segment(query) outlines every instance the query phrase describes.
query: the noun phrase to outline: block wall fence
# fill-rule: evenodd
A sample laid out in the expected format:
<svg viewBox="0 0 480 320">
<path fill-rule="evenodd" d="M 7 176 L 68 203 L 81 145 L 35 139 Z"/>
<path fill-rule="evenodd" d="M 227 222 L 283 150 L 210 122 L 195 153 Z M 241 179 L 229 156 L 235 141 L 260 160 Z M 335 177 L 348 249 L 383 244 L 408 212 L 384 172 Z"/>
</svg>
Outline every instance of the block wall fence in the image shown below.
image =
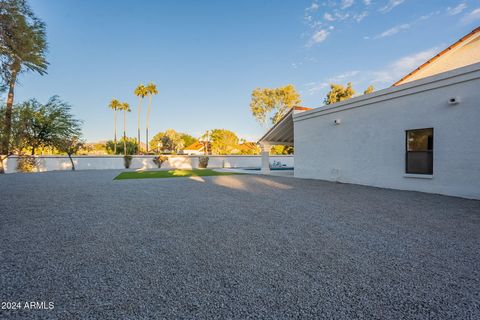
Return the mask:
<svg viewBox="0 0 480 320">
<path fill-rule="evenodd" d="M 72 156 L 76 170 L 91 170 L 114 169 L 125 169 L 123 156 Z M 261 156 L 228 155 L 224 156 L 210 155 L 209 158 L 208 168 L 247 168 L 251 167 L 260 168 L 261 164 Z M 37 167 L 34 172 L 40 172 L 60 170 L 71 170 L 71 164 L 70 159 L 66 156 L 36 156 Z M 198 168 L 199 156 L 175 155 L 168 155 L 168 161 L 162 164 L 162 168 L 167 169 L 187 169 Z M 154 155 L 147 156 L 133 156 L 130 169 L 153 169 L 158 167 L 153 162 Z M 272 165 L 276 162 L 289 167 L 293 167 L 295 158 L 291 155 L 270 156 L 270 161 Z M 17 156 L 11 156 L 4 163 L 5 173 L 15 173 L 17 165 Z"/>
</svg>

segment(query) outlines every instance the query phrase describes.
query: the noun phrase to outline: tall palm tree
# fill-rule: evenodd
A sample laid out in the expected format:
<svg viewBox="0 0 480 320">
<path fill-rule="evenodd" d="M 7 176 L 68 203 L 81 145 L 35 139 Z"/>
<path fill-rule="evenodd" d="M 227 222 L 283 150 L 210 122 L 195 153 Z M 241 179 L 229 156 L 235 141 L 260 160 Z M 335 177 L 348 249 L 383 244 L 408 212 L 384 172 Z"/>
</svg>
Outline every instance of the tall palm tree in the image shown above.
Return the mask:
<svg viewBox="0 0 480 320">
<path fill-rule="evenodd" d="M 156 86 L 154 83 L 150 83 L 146 86 L 146 90 L 149 97 L 149 103 L 147 111 L 146 126 L 146 150 L 148 154 L 149 142 L 148 138 L 149 126 L 149 121 L 151 106 L 152 100 L 152 96 L 158 94 L 158 91 Z"/>
<path fill-rule="evenodd" d="M 117 121 L 117 110 L 118 110 L 122 109 L 120 108 L 122 104 L 119 100 L 113 98 L 109 104 L 109 108 L 113 110 L 114 110 L 114 154 L 116 154 L 117 140 L 117 125 L 116 127 Z"/>
<path fill-rule="evenodd" d="M 212 130 L 206 130 L 206 132 L 201 136 L 199 140 L 204 146 L 204 155 L 207 155 L 209 152 L 209 148 L 211 148 L 212 132 Z"/>
<path fill-rule="evenodd" d="M 42 21 L 35 16 L 25 1 L 13 0 L 0 1 L 0 68 L 3 85 L 8 86 L 8 93 L 6 107 L 4 129 L 4 137 L 0 147 L 0 154 L 8 155 L 12 121 L 12 115 L 14 99 L 14 91 L 17 80 L 20 73 L 28 71 L 33 71 L 42 75 L 46 74 L 48 63 L 45 58 L 47 47 L 45 25 Z"/>
<path fill-rule="evenodd" d="M 141 131 L 140 124 L 140 119 L 142 102 L 143 98 L 148 94 L 146 87 L 142 84 L 141 84 L 136 87 L 134 93 L 138 98 L 139 96 L 138 115 L 138 121 L 137 130 L 138 128 L 137 137 L 137 154 L 139 153 L 140 149 L 141 136 L 140 131 Z"/>
<path fill-rule="evenodd" d="M 131 110 L 129 104 L 125 102 L 122 102 L 120 106 L 120 110 L 123 110 L 124 117 L 123 132 L 124 151 L 124 156 L 127 155 L 127 151 L 126 136 L 126 112 L 130 112 Z"/>
</svg>

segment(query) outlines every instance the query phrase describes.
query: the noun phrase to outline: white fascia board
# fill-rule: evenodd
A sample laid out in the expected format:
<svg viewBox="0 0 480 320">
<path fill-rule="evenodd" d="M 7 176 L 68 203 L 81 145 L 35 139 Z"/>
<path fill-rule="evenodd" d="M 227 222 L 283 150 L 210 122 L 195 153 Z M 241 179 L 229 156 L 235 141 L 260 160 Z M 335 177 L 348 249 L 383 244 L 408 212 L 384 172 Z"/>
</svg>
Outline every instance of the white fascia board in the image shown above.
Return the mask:
<svg viewBox="0 0 480 320">
<path fill-rule="evenodd" d="M 331 105 L 327 105 L 297 114 L 293 114 L 293 121 L 295 122 L 304 120 L 350 109 L 361 107 L 367 105 L 397 98 L 443 87 L 480 78 L 480 63 L 470 65 L 432 76 L 413 81 L 397 86 L 388 88 L 369 94 L 356 97 L 340 102 Z"/>
</svg>

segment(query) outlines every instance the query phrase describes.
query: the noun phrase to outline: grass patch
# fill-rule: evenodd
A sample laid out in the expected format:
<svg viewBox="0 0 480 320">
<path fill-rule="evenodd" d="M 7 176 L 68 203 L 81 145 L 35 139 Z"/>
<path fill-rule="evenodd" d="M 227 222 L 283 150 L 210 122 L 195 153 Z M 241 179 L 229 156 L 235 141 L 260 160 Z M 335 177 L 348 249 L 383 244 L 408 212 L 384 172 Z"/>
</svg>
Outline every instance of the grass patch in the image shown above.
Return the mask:
<svg viewBox="0 0 480 320">
<path fill-rule="evenodd" d="M 182 177 L 203 176 L 212 176 L 235 175 L 241 174 L 243 173 L 227 172 L 219 172 L 208 169 L 178 170 L 160 171 L 151 171 L 129 172 L 123 172 L 113 179 L 115 180 L 136 179 L 163 178 L 178 178 Z"/>
</svg>

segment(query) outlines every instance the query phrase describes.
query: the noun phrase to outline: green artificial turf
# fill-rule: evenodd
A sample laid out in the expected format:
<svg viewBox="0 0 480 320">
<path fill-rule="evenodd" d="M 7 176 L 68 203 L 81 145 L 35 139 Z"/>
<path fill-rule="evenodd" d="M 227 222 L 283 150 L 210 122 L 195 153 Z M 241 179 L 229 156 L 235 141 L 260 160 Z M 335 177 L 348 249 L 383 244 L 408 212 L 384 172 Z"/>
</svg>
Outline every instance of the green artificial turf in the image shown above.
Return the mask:
<svg viewBox="0 0 480 320">
<path fill-rule="evenodd" d="M 225 172 L 219 172 L 208 169 L 195 169 L 191 170 L 180 170 L 158 171 L 150 171 L 128 172 L 123 172 L 117 176 L 114 180 L 137 179 L 160 178 L 177 178 L 181 177 L 202 176 L 213 176 L 228 175 L 241 174 L 243 173 Z"/>
</svg>

